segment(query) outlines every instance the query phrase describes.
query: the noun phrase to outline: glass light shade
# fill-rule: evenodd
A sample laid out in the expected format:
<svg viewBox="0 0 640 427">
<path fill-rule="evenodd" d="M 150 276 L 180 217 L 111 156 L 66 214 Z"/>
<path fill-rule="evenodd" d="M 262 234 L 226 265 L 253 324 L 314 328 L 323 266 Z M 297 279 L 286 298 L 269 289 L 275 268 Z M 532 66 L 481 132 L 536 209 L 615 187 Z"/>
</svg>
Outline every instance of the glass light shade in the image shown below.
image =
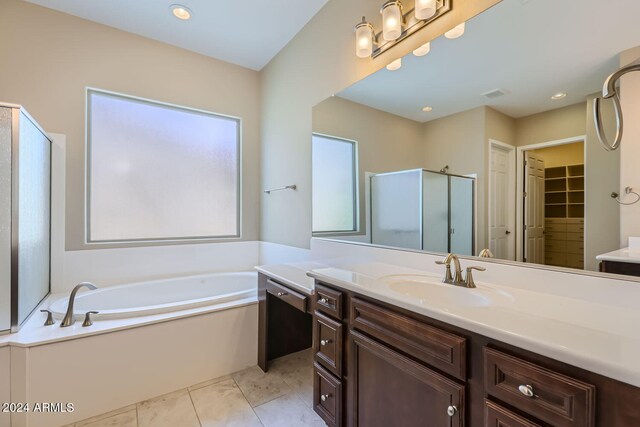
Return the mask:
<svg viewBox="0 0 640 427">
<path fill-rule="evenodd" d="M 430 42 L 427 42 L 427 43 L 419 47 L 413 51 L 413 54 L 418 57 L 424 56 L 428 54 L 430 51 Z"/>
<path fill-rule="evenodd" d="M 368 23 L 364 22 L 357 25 L 355 30 L 356 36 L 356 53 L 357 57 L 362 58 L 368 57 L 372 55 L 373 47 L 373 27 Z"/>
<path fill-rule="evenodd" d="M 445 33 L 444 36 L 449 39 L 455 39 L 461 37 L 465 32 L 465 22 L 463 22 Z"/>
<path fill-rule="evenodd" d="M 181 20 L 188 20 L 191 18 L 192 14 L 190 10 L 186 7 L 182 5 L 178 4 L 174 4 L 170 6 L 170 9 L 173 15 L 177 18 Z"/>
<path fill-rule="evenodd" d="M 432 17 L 436 14 L 437 8 L 437 0 L 416 0 L 415 7 L 415 15 L 416 19 L 420 20 L 424 20 L 428 19 Z"/>
<path fill-rule="evenodd" d="M 402 23 L 403 19 L 402 14 L 402 7 L 399 1 L 386 2 L 381 9 L 383 24 L 383 38 L 387 41 L 392 41 L 398 39 L 402 33 Z"/>
<path fill-rule="evenodd" d="M 403 59 L 399 58 L 390 63 L 386 66 L 387 70 L 392 71 L 398 70 L 402 65 L 402 60 Z"/>
</svg>

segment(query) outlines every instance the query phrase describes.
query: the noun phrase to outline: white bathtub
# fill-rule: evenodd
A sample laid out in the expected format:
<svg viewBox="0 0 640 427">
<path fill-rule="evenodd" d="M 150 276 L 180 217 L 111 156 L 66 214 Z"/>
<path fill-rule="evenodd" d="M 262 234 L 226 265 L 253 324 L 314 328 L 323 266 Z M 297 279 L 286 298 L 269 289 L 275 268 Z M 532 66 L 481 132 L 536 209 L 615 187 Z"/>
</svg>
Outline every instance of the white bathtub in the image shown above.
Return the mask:
<svg viewBox="0 0 640 427">
<path fill-rule="evenodd" d="M 92 291 L 83 290 L 77 293 L 73 310 L 77 320 L 81 320 L 87 311 L 96 311 L 100 313 L 92 317 L 96 319 L 117 319 L 157 314 L 206 306 L 253 297 L 257 295 L 257 272 L 233 272 L 192 276 L 150 281 L 100 288 Z M 61 319 L 67 311 L 68 296 L 57 300 L 50 305 L 50 309 L 56 318 Z"/>
</svg>

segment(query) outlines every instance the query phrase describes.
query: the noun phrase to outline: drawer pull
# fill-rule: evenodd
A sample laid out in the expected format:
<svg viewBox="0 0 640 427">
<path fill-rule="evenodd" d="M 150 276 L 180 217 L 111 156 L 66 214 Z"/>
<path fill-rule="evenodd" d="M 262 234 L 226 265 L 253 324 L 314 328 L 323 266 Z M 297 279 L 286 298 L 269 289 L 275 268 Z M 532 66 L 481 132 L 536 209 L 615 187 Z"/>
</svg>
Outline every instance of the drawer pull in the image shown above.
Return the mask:
<svg viewBox="0 0 640 427">
<path fill-rule="evenodd" d="M 457 411 L 457 407 L 452 405 L 449 405 L 447 409 L 447 415 L 450 417 L 452 417 L 456 415 Z"/>
<path fill-rule="evenodd" d="M 320 342 L 321 346 L 325 346 L 331 343 L 331 340 L 329 339 L 325 340 L 321 340 Z"/>
<path fill-rule="evenodd" d="M 288 295 L 288 293 L 284 292 L 279 292 L 278 291 L 277 296 L 282 297 Z"/>
<path fill-rule="evenodd" d="M 519 391 L 524 395 L 528 397 L 534 397 L 534 393 L 533 388 L 531 385 L 520 385 L 518 388 Z"/>
<path fill-rule="evenodd" d="M 331 394 L 324 394 L 320 396 L 320 399 L 324 402 L 326 402 L 331 396 Z"/>
<path fill-rule="evenodd" d="M 321 298 L 319 301 L 321 304 L 330 305 L 329 300 L 326 298 Z"/>
</svg>

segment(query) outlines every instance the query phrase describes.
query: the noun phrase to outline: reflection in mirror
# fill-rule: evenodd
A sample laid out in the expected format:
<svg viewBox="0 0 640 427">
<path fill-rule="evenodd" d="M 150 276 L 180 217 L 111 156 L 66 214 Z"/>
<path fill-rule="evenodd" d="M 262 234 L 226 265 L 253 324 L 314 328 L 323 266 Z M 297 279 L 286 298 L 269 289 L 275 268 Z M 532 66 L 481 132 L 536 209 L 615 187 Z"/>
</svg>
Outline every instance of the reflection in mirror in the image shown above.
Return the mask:
<svg viewBox="0 0 640 427">
<path fill-rule="evenodd" d="M 467 23 L 464 36 L 453 40 L 441 37 L 431 42 L 431 51 L 425 56 L 405 55 L 401 68 L 393 72 L 384 68 L 313 107 L 313 191 L 314 233 L 333 238 L 433 252 L 478 255 L 484 248 L 500 259 L 597 271 L 606 254 L 626 246 L 628 237 L 640 236 L 640 204 L 624 210 L 611 193 L 621 193 L 619 200 L 625 203 L 625 187 L 640 187 L 633 163 L 640 153 L 631 136 L 640 134 L 640 123 L 627 119 L 621 151 L 605 152 L 597 138 L 593 116 L 593 100 L 600 95 L 605 78 L 621 67 L 640 60 L 640 34 L 635 17 L 640 15 L 640 2 L 621 0 L 619 6 L 608 8 L 609 20 L 600 20 L 594 32 L 594 19 L 600 15 L 603 2 L 538 0 L 529 2 L 503 1 Z M 621 78 L 622 109 L 640 108 L 640 77 L 632 74 Z M 322 153 L 315 141 L 321 138 L 348 142 L 354 156 Z M 615 120 L 610 100 L 603 102 L 603 120 L 607 135 L 615 135 Z M 324 222 L 328 217 L 342 218 L 339 229 Z"/>
</svg>

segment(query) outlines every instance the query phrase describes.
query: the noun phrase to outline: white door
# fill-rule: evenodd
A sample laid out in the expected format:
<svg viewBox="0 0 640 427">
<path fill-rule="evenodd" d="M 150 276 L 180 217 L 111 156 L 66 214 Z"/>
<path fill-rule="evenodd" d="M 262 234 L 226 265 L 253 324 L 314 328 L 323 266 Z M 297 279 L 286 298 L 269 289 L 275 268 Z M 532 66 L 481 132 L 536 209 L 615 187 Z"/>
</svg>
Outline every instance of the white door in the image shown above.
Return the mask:
<svg viewBox="0 0 640 427">
<path fill-rule="evenodd" d="M 544 161 L 534 152 L 529 151 L 525 153 L 525 192 L 524 196 L 525 225 L 524 230 L 525 252 L 525 262 L 531 263 L 544 264 L 544 201 L 545 181 Z"/>
<path fill-rule="evenodd" d="M 490 186 L 489 193 L 490 205 L 489 228 L 489 248 L 496 258 L 511 260 L 515 260 L 515 236 L 513 232 L 515 213 L 515 180 L 512 169 L 512 163 L 515 158 L 512 151 L 492 144 L 490 156 Z"/>
</svg>

